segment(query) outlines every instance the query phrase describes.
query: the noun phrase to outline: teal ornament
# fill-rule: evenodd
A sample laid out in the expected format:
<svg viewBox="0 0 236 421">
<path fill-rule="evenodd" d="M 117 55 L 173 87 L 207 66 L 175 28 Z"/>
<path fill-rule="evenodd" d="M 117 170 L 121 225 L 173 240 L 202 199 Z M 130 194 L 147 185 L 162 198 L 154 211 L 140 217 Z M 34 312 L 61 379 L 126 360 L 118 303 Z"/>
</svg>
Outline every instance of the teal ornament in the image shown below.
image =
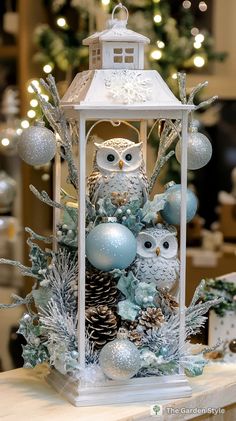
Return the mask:
<svg viewBox="0 0 236 421">
<path fill-rule="evenodd" d="M 136 256 L 137 244 L 136 239 L 130 230 L 123 225 L 113 222 L 115 223 L 102 223 L 91 230 L 86 239 L 86 254 L 87 258 L 92 265 L 98 269 L 105 271 L 110 271 L 114 269 L 125 269 L 132 263 Z"/>
<path fill-rule="evenodd" d="M 140 353 L 136 346 L 132 342 L 127 339 L 127 334 L 124 334 L 124 336 L 118 332 L 117 338 L 111 342 L 107 343 L 102 349 L 99 355 L 99 363 L 102 370 L 105 375 L 109 378 L 113 380 L 126 380 L 131 378 L 137 373 L 141 366 Z"/>
<path fill-rule="evenodd" d="M 166 190 L 166 202 L 163 210 L 160 211 L 160 213 L 165 222 L 169 224 L 176 225 L 180 225 L 181 203 L 181 185 L 173 182 L 168 183 Z M 187 223 L 191 221 L 194 217 L 197 211 L 198 205 L 198 201 L 196 195 L 189 189 L 187 189 L 187 216 L 186 214 Z"/>
<path fill-rule="evenodd" d="M 201 355 L 203 354 L 199 354 L 195 355 L 189 355 L 185 357 L 181 363 L 185 370 L 185 374 L 189 377 L 194 377 L 202 375 L 204 367 L 208 364 L 208 361 Z"/>
<path fill-rule="evenodd" d="M 195 170 L 199 169 L 203 167 L 210 161 L 212 154 L 212 147 L 211 143 L 207 137 L 203 134 L 198 132 L 198 128 L 195 126 L 191 126 L 189 132 L 188 140 L 187 145 L 187 166 L 189 170 Z M 175 152 L 177 160 L 181 163 L 181 141 L 179 141 L 176 146 Z"/>
</svg>

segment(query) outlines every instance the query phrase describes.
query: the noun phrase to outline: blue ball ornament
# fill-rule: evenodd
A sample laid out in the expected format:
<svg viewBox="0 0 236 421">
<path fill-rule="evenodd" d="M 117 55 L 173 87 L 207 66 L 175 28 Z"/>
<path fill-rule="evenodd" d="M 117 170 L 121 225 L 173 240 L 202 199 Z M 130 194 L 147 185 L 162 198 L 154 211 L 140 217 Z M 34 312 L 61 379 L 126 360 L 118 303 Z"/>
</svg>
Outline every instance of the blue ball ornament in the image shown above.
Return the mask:
<svg viewBox="0 0 236 421">
<path fill-rule="evenodd" d="M 167 199 L 163 210 L 160 211 L 160 213 L 165 222 L 169 224 L 178 225 L 180 224 L 181 202 L 181 185 L 173 183 L 169 186 L 166 191 Z M 187 222 L 190 222 L 194 217 L 197 211 L 198 205 L 198 201 L 196 195 L 189 189 L 187 189 Z"/>
<path fill-rule="evenodd" d="M 136 256 L 137 244 L 136 239 L 131 231 L 124 225 L 115 222 L 113 223 L 103 223 L 95 227 L 88 235 L 86 241 L 86 256 L 90 263 L 95 267 L 103 271 L 110 271 L 114 269 L 125 269 L 132 263 Z"/>
</svg>

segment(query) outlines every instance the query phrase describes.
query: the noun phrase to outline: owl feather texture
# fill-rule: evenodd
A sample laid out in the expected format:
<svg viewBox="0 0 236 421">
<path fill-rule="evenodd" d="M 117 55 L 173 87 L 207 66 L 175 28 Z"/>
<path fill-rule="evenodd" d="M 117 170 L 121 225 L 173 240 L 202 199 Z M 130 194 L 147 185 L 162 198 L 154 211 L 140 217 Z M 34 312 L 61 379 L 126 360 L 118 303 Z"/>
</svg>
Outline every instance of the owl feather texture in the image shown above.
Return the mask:
<svg viewBox="0 0 236 421">
<path fill-rule="evenodd" d="M 158 289 L 165 289 L 173 292 L 173 289 L 177 289 L 179 277 L 180 264 L 177 256 L 178 252 L 178 244 L 176 236 L 176 229 L 172 226 L 157 224 L 156 226 L 144 229 L 137 235 L 137 255 L 131 269 L 136 277 L 140 282 L 155 283 Z"/>
<path fill-rule="evenodd" d="M 95 143 L 96 149 L 93 166 L 93 171 L 88 178 L 89 200 L 95 205 L 100 198 L 111 197 L 115 194 L 124 195 L 124 199 L 128 203 L 132 200 L 139 199 L 141 207 L 147 201 L 148 181 L 145 173 L 145 169 L 142 151 L 142 143 L 136 143 L 124 138 L 113 138 L 115 139 L 110 139 L 100 144 Z"/>
</svg>

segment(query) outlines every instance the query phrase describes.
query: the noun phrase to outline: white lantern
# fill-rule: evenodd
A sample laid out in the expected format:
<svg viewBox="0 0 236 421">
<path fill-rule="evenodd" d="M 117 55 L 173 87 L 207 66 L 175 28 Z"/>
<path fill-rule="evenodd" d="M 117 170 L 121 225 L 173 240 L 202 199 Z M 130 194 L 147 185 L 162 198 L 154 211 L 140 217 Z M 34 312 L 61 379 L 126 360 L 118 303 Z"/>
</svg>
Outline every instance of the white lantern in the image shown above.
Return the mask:
<svg viewBox="0 0 236 421">
<path fill-rule="evenodd" d="M 180 261 L 181 265 L 180 276 L 179 311 L 179 349 L 183 350 L 185 342 L 185 271 L 186 249 L 186 202 L 187 180 L 187 150 L 186 145 L 188 133 L 188 114 L 195 106 L 181 103 L 173 94 L 158 72 L 153 70 L 143 70 L 144 64 L 144 45 L 150 42 L 147 38 L 126 28 L 127 20 L 114 20 L 114 11 L 123 5 L 117 5 L 113 12 L 109 28 L 86 39 L 84 44 L 89 46 L 89 70 L 77 74 L 61 101 L 61 106 L 68 120 L 77 122 L 79 129 L 79 202 L 80 210 L 78 214 L 78 265 L 79 269 L 78 292 L 78 340 L 79 366 L 83 369 L 85 365 L 85 211 L 86 189 L 86 142 L 88 135 L 86 131 L 86 123 L 102 121 L 139 123 L 139 138 L 143 145 L 143 152 L 146 159 L 147 129 L 147 121 L 152 119 L 156 122 L 163 119 L 171 121 L 178 120 L 181 124 L 182 153 L 181 160 L 181 200 Z M 116 380 L 106 380 L 90 387 L 75 381 L 69 382 L 68 376 L 64 376 L 55 370 L 49 375 L 49 382 L 77 406 L 84 405 L 95 405 L 137 401 L 158 400 L 190 396 L 192 391 L 180 365 L 178 373 L 169 376 L 134 378 L 120 382 Z"/>
</svg>

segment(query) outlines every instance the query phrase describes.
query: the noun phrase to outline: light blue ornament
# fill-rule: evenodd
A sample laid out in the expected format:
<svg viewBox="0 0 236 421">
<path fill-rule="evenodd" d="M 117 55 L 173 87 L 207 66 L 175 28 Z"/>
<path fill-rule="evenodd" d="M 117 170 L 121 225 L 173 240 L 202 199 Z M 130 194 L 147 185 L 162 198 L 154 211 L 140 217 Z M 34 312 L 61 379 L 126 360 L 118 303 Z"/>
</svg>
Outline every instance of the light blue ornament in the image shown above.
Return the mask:
<svg viewBox="0 0 236 421">
<path fill-rule="evenodd" d="M 170 182 L 166 190 L 166 202 L 163 210 L 160 211 L 160 213 L 165 222 L 169 224 L 178 225 L 180 224 L 181 204 L 181 185 Z M 187 222 L 190 222 L 194 217 L 197 211 L 198 206 L 198 202 L 197 198 L 193 192 L 189 189 L 187 189 Z"/>
<path fill-rule="evenodd" d="M 160 355 L 165 358 L 168 354 L 168 348 L 164 346 L 160 349 L 159 355 Z"/>
<path fill-rule="evenodd" d="M 114 269 L 125 269 L 132 263 L 136 256 L 137 244 L 136 239 L 129 229 L 121 224 L 115 223 L 103 223 L 96 226 L 88 235 L 86 241 L 86 255 L 90 263 L 97 268 L 104 271 L 110 271 Z"/>
</svg>

